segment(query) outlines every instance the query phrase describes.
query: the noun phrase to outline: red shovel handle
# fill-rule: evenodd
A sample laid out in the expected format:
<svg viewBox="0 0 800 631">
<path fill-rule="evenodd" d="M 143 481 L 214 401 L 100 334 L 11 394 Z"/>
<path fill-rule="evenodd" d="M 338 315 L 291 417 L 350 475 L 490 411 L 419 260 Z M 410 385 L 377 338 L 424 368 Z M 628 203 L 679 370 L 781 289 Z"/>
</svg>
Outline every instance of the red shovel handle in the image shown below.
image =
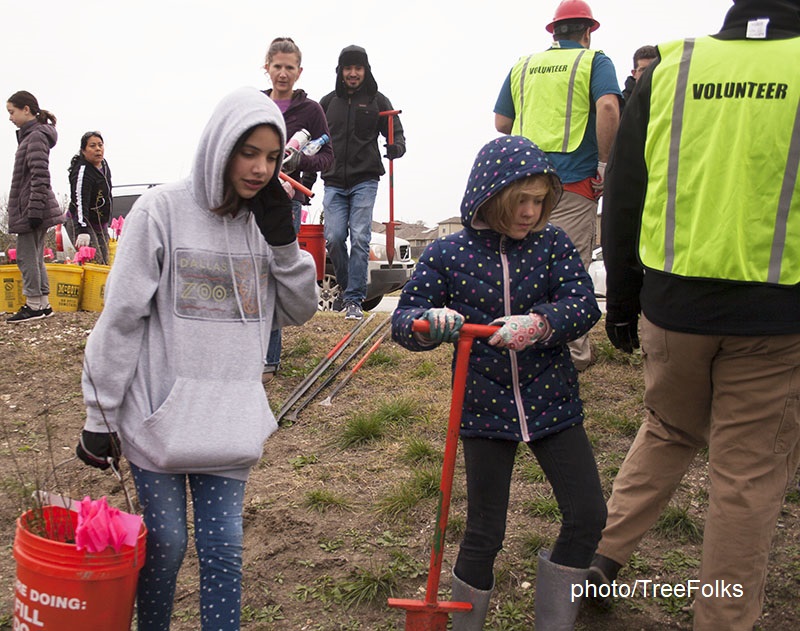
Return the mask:
<svg viewBox="0 0 800 631">
<path fill-rule="evenodd" d="M 443 555 L 457 449 L 469 359 L 472 343 L 476 337 L 488 337 L 501 327 L 496 326 L 469 324 L 464 324 L 459 330 L 450 409 L 444 453 L 437 520 L 431 554 L 430 566 L 425 601 L 427 605 L 435 606 L 437 602 L 437 595 Z M 413 320 L 412 331 L 429 332 L 430 322 L 421 320 Z"/>
<path fill-rule="evenodd" d="M 482 325 L 465 323 L 459 330 L 459 337 L 466 336 L 473 338 L 484 337 L 489 337 L 501 327 L 493 325 Z M 412 331 L 426 333 L 430 331 L 430 323 L 425 320 L 414 320 L 412 324 Z"/>
<path fill-rule="evenodd" d="M 314 193 L 308 188 L 293 178 L 284 173 L 285 172 L 279 171 L 279 178 L 289 183 L 294 189 L 298 190 L 310 198 L 314 198 Z"/>
</svg>

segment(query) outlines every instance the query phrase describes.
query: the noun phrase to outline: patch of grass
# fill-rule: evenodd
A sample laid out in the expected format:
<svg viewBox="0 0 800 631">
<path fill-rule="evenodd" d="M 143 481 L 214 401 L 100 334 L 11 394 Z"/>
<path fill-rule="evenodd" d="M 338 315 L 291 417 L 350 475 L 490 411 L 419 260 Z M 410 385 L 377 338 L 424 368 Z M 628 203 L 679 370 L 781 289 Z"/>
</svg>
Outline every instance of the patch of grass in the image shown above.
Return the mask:
<svg viewBox="0 0 800 631">
<path fill-rule="evenodd" d="M 623 568 L 624 571 L 635 574 L 648 574 L 652 573 L 652 569 L 646 558 L 640 552 L 634 552 L 628 562 Z"/>
<path fill-rule="evenodd" d="M 441 367 L 435 362 L 425 358 L 411 373 L 411 377 L 418 379 L 425 378 L 435 374 L 441 370 Z"/>
<path fill-rule="evenodd" d="M 700 560 L 689 555 L 682 550 L 678 549 L 673 549 L 665 553 L 662 558 L 663 566 L 664 570 L 671 573 L 678 574 L 683 570 L 689 568 L 696 568 L 700 566 Z"/>
<path fill-rule="evenodd" d="M 342 448 L 356 447 L 364 445 L 379 439 L 384 436 L 386 429 L 386 421 L 380 416 L 375 414 L 361 413 L 357 413 L 347 421 L 339 439 L 339 443 Z"/>
<path fill-rule="evenodd" d="M 347 499 L 338 495 L 327 489 L 315 489 L 306 493 L 304 504 L 306 507 L 320 513 L 324 513 L 331 509 L 350 510 L 351 506 Z"/>
<path fill-rule="evenodd" d="M 308 455 L 301 455 L 291 459 L 289 461 L 296 470 L 300 470 L 308 465 L 315 464 L 319 461 L 319 457 L 315 454 L 310 454 Z"/>
<path fill-rule="evenodd" d="M 454 515 L 452 512 L 449 514 L 446 533 L 446 539 L 448 542 L 455 543 L 460 542 L 465 531 L 466 523 L 465 517 L 459 514 Z"/>
<path fill-rule="evenodd" d="M 388 352 L 378 349 L 371 354 L 365 362 L 365 366 L 372 367 L 377 367 L 390 368 L 399 365 L 399 360 L 396 354 Z"/>
<path fill-rule="evenodd" d="M 548 547 L 549 543 L 549 538 L 538 533 L 532 532 L 527 532 L 522 539 L 522 555 L 525 560 L 534 561 L 538 558 L 539 551 Z"/>
<path fill-rule="evenodd" d="M 664 536 L 686 543 L 700 543 L 702 540 L 702 528 L 690 514 L 687 506 L 683 507 L 668 505 L 657 522 L 654 527 L 655 531 Z"/>
<path fill-rule="evenodd" d="M 544 473 L 538 463 L 534 458 L 524 458 L 519 467 L 519 473 L 523 480 L 530 483 L 543 483 L 547 481 Z"/>
<path fill-rule="evenodd" d="M 665 609 L 666 612 L 674 616 L 675 615 L 687 613 L 691 603 L 691 598 L 687 596 L 679 597 L 673 594 L 667 597 L 659 598 L 657 600 L 658 604 Z"/>
<path fill-rule="evenodd" d="M 334 552 L 338 550 L 344 545 L 344 541 L 339 538 L 334 539 L 328 538 L 322 538 L 319 542 L 320 548 L 324 551 L 330 553 Z"/>
<path fill-rule="evenodd" d="M 269 623 L 284 620 L 286 619 L 282 612 L 280 604 L 273 604 L 264 606 L 259 608 L 255 608 L 249 605 L 243 605 L 241 608 L 241 622 L 264 622 Z"/>
<path fill-rule="evenodd" d="M 394 397 L 381 403 L 374 414 L 385 423 L 395 425 L 406 425 L 423 418 L 421 406 L 418 401 L 409 397 Z"/>
<path fill-rule="evenodd" d="M 499 631 L 528 631 L 531 627 L 530 623 L 525 612 L 527 606 L 514 600 L 504 599 L 496 610 L 493 611 L 491 619 L 491 629 Z"/>
<path fill-rule="evenodd" d="M 439 490 L 440 472 L 431 468 L 424 468 L 414 471 L 411 478 L 396 485 L 392 491 L 376 502 L 376 509 L 380 515 L 390 518 L 395 518 L 408 512 L 424 499 L 437 496 Z"/>
<path fill-rule="evenodd" d="M 402 454 L 400 456 L 402 461 L 408 464 L 432 463 L 441 462 L 443 456 L 437 449 L 426 440 L 418 436 L 412 436 L 407 441 Z"/>
<path fill-rule="evenodd" d="M 314 349 L 314 345 L 310 337 L 305 335 L 301 335 L 296 338 L 290 348 L 283 351 L 284 357 L 292 358 L 305 357 L 312 353 Z"/>
<path fill-rule="evenodd" d="M 358 568 L 354 570 L 349 578 L 341 581 L 337 584 L 338 600 L 347 608 L 365 603 L 372 604 L 383 603 L 388 597 L 392 596 L 399 582 L 399 577 L 393 568 L 391 566 L 380 568 Z"/>
<path fill-rule="evenodd" d="M 527 513 L 535 517 L 541 517 L 553 522 L 559 522 L 561 519 L 561 514 L 556 499 L 551 495 L 546 495 L 541 493 L 537 493 L 535 499 L 524 502 L 524 508 Z"/>
<path fill-rule="evenodd" d="M 641 423 L 638 418 L 628 416 L 624 414 L 620 414 L 610 411 L 597 411 L 593 417 L 595 422 L 621 436 L 629 438 L 635 437 L 639 429 Z"/>
</svg>

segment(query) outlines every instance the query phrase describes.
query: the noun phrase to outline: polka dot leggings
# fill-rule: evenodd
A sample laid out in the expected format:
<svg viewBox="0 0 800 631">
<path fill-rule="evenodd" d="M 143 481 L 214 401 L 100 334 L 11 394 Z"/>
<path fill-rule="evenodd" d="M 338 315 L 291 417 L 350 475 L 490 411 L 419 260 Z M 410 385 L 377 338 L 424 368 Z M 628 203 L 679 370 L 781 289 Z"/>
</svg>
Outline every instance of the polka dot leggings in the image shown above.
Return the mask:
<svg viewBox="0 0 800 631">
<path fill-rule="evenodd" d="M 194 511 L 194 538 L 199 561 L 201 621 L 202 631 L 238 631 L 240 622 L 242 547 L 242 513 L 245 482 L 218 476 L 198 474 L 163 474 L 147 471 L 130 464 L 147 529 L 147 559 L 139 577 L 137 595 L 138 631 L 169 631 L 178 572 L 187 549 L 187 479 Z"/>
</svg>

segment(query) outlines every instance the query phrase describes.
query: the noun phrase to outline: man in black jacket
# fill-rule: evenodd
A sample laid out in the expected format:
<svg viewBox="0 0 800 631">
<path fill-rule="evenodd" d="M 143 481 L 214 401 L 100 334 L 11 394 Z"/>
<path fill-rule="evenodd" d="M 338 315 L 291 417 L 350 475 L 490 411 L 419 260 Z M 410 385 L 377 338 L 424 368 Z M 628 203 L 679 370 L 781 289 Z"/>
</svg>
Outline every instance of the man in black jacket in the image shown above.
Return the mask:
<svg viewBox="0 0 800 631">
<path fill-rule="evenodd" d="M 607 172 L 601 240 L 607 272 L 606 332 L 615 347 L 629 353 L 639 346 L 639 313 L 645 378 L 645 419 L 617 475 L 608 504 L 608 519 L 589 576 L 602 601 L 612 580 L 666 506 L 698 452 L 708 446 L 709 489 L 699 581 L 688 581 L 686 595 L 694 598 L 694 630 L 750 631 L 761 614 L 771 542 L 788 483 L 792 481 L 800 460 L 800 198 L 798 171 L 800 159 L 800 67 L 786 61 L 800 57 L 800 0 L 735 0 L 719 34 L 658 45 L 659 56 L 642 75 L 625 110 Z"/>
<path fill-rule="evenodd" d="M 626 78 L 625 85 L 622 94 L 623 100 L 623 104 L 628 101 L 637 82 L 647 67 L 657 58 L 658 54 L 657 47 L 650 45 L 646 45 L 638 48 L 633 55 L 633 68 L 630 76 Z"/>
<path fill-rule="evenodd" d="M 389 141 L 388 117 L 379 113 L 394 110 L 389 99 L 379 92 L 365 49 L 352 45 L 341 50 L 336 71 L 336 89 L 322 98 L 320 104 L 326 113 L 335 158 L 333 166 L 321 174 L 325 185 L 323 202 L 325 239 L 340 290 L 341 303 L 348 319 L 360 320 L 363 316 L 361 305 L 366 296 L 369 253 L 373 209 L 380 177 L 385 173 L 377 138 L 381 134 Z M 386 157 L 392 160 L 405 154 L 405 142 L 402 126 L 398 117 L 394 115 L 394 142 L 386 145 Z M 348 235 L 350 240 L 349 253 L 347 246 Z"/>
</svg>

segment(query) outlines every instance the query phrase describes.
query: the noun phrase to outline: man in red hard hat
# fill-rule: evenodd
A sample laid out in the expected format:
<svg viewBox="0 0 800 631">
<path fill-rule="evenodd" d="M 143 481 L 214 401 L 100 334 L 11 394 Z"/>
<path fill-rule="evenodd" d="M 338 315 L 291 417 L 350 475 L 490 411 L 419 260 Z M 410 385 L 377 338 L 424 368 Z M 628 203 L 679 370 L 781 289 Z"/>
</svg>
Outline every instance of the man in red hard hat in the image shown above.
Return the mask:
<svg viewBox="0 0 800 631">
<path fill-rule="evenodd" d="M 502 133 L 512 133 L 528 137 L 548 154 L 564 184 L 564 194 L 551 216 L 551 222 L 564 229 L 580 253 L 584 266 L 589 267 L 595 240 L 598 199 L 602 194 L 606 161 L 619 124 L 621 95 L 613 62 L 600 51 L 590 50 L 591 34 L 601 26 L 584 0 L 564 0 L 557 7 L 552 21 L 544 28 L 553 35 L 554 43 L 548 50 L 521 57 L 506 78 L 494 107 L 496 129 Z M 587 335 L 570 344 L 570 355 L 575 366 L 580 372 L 591 364 L 591 349 Z"/>
</svg>

